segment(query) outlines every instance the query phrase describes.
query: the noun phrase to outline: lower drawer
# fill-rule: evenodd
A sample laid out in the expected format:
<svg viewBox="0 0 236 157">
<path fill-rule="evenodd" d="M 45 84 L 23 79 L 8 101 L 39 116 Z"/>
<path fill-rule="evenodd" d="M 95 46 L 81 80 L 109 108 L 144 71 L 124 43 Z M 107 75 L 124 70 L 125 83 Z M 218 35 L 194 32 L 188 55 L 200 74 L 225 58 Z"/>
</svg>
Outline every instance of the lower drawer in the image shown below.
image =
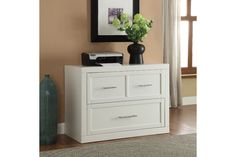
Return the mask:
<svg viewBox="0 0 236 157">
<path fill-rule="evenodd" d="M 164 100 L 156 100 L 154 101 L 141 101 L 137 103 L 133 104 L 131 104 L 127 102 L 119 102 L 123 104 L 122 105 L 117 103 L 102 105 L 89 105 L 88 108 L 88 120 L 87 129 L 88 135 L 94 134 L 111 133 L 113 132 L 122 131 L 140 129 L 146 128 L 163 127 L 164 125 Z"/>
</svg>

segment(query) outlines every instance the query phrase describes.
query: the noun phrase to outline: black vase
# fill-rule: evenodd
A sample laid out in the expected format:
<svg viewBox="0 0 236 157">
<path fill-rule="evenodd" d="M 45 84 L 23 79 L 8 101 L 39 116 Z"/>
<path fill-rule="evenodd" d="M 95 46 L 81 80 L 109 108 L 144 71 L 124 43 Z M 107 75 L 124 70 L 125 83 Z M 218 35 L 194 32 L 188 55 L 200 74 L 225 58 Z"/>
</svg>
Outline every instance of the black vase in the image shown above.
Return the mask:
<svg viewBox="0 0 236 157">
<path fill-rule="evenodd" d="M 144 64 L 143 58 L 143 54 L 145 50 L 145 46 L 136 42 L 132 43 L 134 44 L 129 45 L 127 49 L 130 55 L 129 64 Z"/>
</svg>

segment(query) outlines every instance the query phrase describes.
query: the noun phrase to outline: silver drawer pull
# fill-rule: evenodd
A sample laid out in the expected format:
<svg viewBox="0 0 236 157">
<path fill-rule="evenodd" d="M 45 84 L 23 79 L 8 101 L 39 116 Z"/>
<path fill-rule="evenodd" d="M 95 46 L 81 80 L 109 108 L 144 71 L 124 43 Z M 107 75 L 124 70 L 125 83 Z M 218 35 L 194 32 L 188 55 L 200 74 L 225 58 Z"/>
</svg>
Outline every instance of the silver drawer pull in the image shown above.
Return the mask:
<svg viewBox="0 0 236 157">
<path fill-rule="evenodd" d="M 104 87 L 101 89 L 113 89 L 118 87 L 115 86 L 112 86 L 108 87 Z"/>
<path fill-rule="evenodd" d="M 131 115 L 127 116 L 118 116 L 119 120 L 120 119 L 133 118 L 138 117 L 138 115 L 137 115 Z"/>
<path fill-rule="evenodd" d="M 151 84 L 143 84 L 139 85 L 136 86 L 140 87 L 149 87 L 153 85 Z"/>
</svg>

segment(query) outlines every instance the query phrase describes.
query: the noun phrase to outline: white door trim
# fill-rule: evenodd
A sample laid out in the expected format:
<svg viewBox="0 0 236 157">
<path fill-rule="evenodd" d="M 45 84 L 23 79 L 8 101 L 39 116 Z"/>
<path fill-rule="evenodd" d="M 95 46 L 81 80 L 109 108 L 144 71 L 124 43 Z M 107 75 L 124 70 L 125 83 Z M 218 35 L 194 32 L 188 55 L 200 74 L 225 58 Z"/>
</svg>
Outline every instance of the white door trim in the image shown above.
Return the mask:
<svg viewBox="0 0 236 157">
<path fill-rule="evenodd" d="M 197 104 L 197 97 L 195 96 L 189 96 L 187 97 L 183 97 L 182 100 L 183 105 L 190 105 Z"/>
</svg>

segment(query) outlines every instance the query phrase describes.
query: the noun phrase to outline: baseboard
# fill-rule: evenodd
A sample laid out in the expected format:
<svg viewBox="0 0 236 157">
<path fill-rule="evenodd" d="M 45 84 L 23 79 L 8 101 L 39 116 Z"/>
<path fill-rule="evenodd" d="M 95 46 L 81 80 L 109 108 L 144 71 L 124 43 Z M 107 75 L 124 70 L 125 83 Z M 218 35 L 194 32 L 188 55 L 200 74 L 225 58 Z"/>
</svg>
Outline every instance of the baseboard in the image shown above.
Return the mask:
<svg viewBox="0 0 236 157">
<path fill-rule="evenodd" d="M 65 134 L 65 123 L 58 123 L 57 129 L 57 133 L 60 134 Z"/>
<path fill-rule="evenodd" d="M 181 105 L 190 105 L 197 104 L 197 102 L 196 98 L 197 100 L 196 96 L 191 96 L 187 97 L 183 97 L 182 99 L 182 103 L 184 103 Z"/>
</svg>

